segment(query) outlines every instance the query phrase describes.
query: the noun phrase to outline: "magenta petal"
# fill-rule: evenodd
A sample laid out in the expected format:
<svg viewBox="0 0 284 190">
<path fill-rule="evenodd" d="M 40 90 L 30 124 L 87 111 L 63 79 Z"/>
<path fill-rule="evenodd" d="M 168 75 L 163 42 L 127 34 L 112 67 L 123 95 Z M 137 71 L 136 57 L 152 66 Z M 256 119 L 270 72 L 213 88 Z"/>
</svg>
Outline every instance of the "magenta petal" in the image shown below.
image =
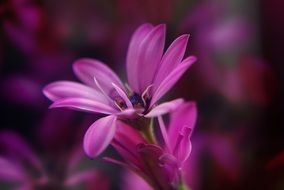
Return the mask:
<svg viewBox="0 0 284 190">
<path fill-rule="evenodd" d="M 146 88 L 153 83 L 156 71 L 160 63 L 163 52 L 165 40 L 165 25 L 159 25 L 152 29 L 142 42 L 138 50 L 138 71 L 137 73 L 139 85 L 139 92 L 137 93 L 143 93 Z"/>
<path fill-rule="evenodd" d="M 149 113 L 144 116 L 146 117 L 156 117 L 167 113 L 174 110 L 184 102 L 184 100 L 180 98 L 179 99 L 175 99 L 175 100 L 164 103 L 161 104 L 153 108 Z"/>
<path fill-rule="evenodd" d="M 94 112 L 106 114 L 112 114 L 118 112 L 114 108 L 106 104 L 104 104 L 100 102 L 88 99 L 82 98 L 64 98 L 66 99 L 61 99 L 53 103 L 50 107 L 51 108 L 56 108 L 63 107 L 72 108 L 78 110 L 90 112 Z"/>
<path fill-rule="evenodd" d="M 93 158 L 97 156 L 106 149 L 107 146 L 109 145 L 113 138 L 115 134 L 116 130 L 116 123 L 117 117 L 113 115 L 112 115 L 105 117 L 98 120 L 91 125 L 87 131 L 84 137 L 84 149 L 86 153 L 88 156 Z"/>
<path fill-rule="evenodd" d="M 154 84 L 154 90 L 156 90 L 156 89 L 163 80 L 182 60 L 185 52 L 189 36 L 190 35 L 183 35 L 179 37 L 170 45 L 163 57 L 161 61 L 161 64 L 159 68 L 155 77 Z"/>
<path fill-rule="evenodd" d="M 46 96 L 53 101 L 55 101 L 59 99 L 68 98 L 74 97 L 81 98 L 93 99 L 98 101 L 107 103 L 109 101 L 104 97 L 105 96 L 96 90 L 87 86 L 76 82 L 63 81 L 59 81 L 50 84 L 45 87 L 43 91 Z"/>
<path fill-rule="evenodd" d="M 124 89 L 124 87 L 122 83 L 116 74 L 107 66 L 103 63 L 97 60 L 93 59 L 89 59 L 85 58 L 86 59 L 80 59 L 74 63 L 73 68 L 74 71 L 78 78 L 79 78 L 85 83 L 93 87 L 98 90 L 97 86 L 94 81 L 94 76 L 98 82 L 106 93 L 111 94 L 113 90 L 112 82 L 113 83 L 114 83 L 122 89 Z"/>
<path fill-rule="evenodd" d="M 190 135 L 190 133 L 185 133 L 186 128 L 190 129 L 192 131 L 196 122 L 197 116 L 197 111 L 196 104 L 193 102 L 188 102 L 183 104 L 179 107 L 173 112 L 171 114 L 170 118 L 170 122 L 168 130 L 168 134 L 169 142 L 170 140 L 172 146 L 171 148 L 172 150 L 176 147 L 177 141 L 180 135 L 180 133 L 183 133 L 185 135 Z"/>
<path fill-rule="evenodd" d="M 155 103 L 176 83 L 183 74 L 192 64 L 197 59 L 193 56 L 190 56 L 177 66 L 171 73 L 166 76 L 157 89 L 154 93 L 152 98 L 150 106 L 151 106 Z"/>
<path fill-rule="evenodd" d="M 153 27 L 153 26 L 149 24 L 145 24 L 141 26 L 134 32 L 134 33 L 132 37 L 128 48 L 127 57 L 127 65 L 126 65 L 128 81 L 130 86 L 135 92 L 139 92 L 138 79 L 138 71 L 139 73 L 138 66 L 138 60 L 139 50 L 141 43 Z"/>
</svg>

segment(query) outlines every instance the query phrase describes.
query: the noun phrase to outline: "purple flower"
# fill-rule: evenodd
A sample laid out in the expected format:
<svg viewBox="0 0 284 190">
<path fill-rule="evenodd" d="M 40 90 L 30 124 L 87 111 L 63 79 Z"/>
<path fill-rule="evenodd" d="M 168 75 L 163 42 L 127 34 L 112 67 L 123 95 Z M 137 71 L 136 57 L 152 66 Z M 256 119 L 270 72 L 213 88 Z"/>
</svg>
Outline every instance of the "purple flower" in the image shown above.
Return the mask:
<svg viewBox="0 0 284 190">
<path fill-rule="evenodd" d="M 44 90 L 44 94 L 55 103 L 51 104 L 51 108 L 62 107 L 67 107 L 85 111 L 101 113 L 109 115 L 94 122 L 86 133 L 84 140 L 84 147 L 86 152 L 90 157 L 94 157 L 101 153 L 108 145 L 113 138 L 117 127 L 116 122 L 118 118 L 135 118 L 140 116 L 149 117 L 155 117 L 166 113 L 174 109 L 184 101 L 182 99 L 178 99 L 168 102 L 156 106 L 157 101 L 173 86 L 182 75 L 196 59 L 193 55 L 183 59 L 189 35 L 182 35 L 173 42 L 163 55 L 165 39 L 165 25 L 153 26 L 149 24 L 144 24 L 137 29 L 133 35 L 130 43 L 127 55 L 126 66 L 128 81 L 128 85 L 124 86 L 116 74 L 108 67 L 100 61 L 92 59 L 81 59 L 75 62 L 73 69 L 78 78 L 82 80 L 86 85 L 74 82 L 64 81 L 55 82 L 47 86 Z"/>
<path fill-rule="evenodd" d="M 182 185 L 181 176 L 182 166 L 188 158 L 191 151 L 191 146 L 190 137 L 196 121 L 197 113 L 195 103 L 189 102 L 181 105 L 171 113 L 168 129 L 167 130 L 161 117 L 159 117 L 159 121 L 165 144 L 165 147 L 155 144 L 148 144 L 138 131 L 125 124 L 120 122 L 114 138 L 111 144 L 119 153 L 126 162 L 126 163 L 110 158 L 106 157 L 105 160 L 124 166 L 135 172 L 139 175 L 155 189 L 174 189 L 178 186 Z"/>
</svg>

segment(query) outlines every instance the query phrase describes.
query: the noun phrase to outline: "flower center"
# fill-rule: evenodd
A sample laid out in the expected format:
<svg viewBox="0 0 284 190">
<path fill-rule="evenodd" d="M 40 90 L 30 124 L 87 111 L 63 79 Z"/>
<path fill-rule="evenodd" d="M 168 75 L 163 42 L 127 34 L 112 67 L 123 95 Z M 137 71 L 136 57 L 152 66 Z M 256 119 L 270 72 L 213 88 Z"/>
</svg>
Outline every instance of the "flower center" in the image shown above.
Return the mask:
<svg viewBox="0 0 284 190">
<path fill-rule="evenodd" d="M 130 101 L 134 108 L 146 108 L 146 110 L 149 102 L 148 98 L 143 99 L 138 93 L 132 93 L 128 95 L 128 97 Z M 128 106 L 127 105 L 125 101 L 120 97 L 116 97 L 115 99 L 114 97 L 115 104 L 122 110 L 127 109 Z"/>
<path fill-rule="evenodd" d="M 143 103 L 142 97 L 138 94 L 137 93 L 133 93 L 133 94 L 129 96 L 129 98 L 134 108 L 138 108 L 140 107 L 144 108 L 145 106 L 144 101 Z"/>
</svg>

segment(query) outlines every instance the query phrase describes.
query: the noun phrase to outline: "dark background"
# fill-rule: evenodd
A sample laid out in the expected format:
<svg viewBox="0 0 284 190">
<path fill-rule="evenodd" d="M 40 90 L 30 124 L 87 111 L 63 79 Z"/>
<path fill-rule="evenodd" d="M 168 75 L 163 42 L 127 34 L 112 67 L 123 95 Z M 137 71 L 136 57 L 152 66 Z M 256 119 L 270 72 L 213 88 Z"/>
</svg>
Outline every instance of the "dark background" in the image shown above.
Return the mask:
<svg viewBox="0 0 284 190">
<path fill-rule="evenodd" d="M 22 135 L 43 159 L 47 154 L 38 143 L 38 131 L 48 114 L 65 114 L 63 109 L 59 111 L 47 110 L 50 103 L 43 95 L 41 89 L 50 82 L 58 80 L 77 80 L 72 73 L 72 63 L 79 57 L 91 57 L 104 61 L 122 77 L 125 76 L 125 58 L 130 37 L 135 28 L 146 21 L 154 24 L 167 23 L 167 45 L 180 34 L 191 33 L 188 48 L 188 54 L 196 55 L 199 59 L 168 95 L 165 100 L 178 97 L 197 101 L 199 111 L 198 122 L 193 137 L 193 154 L 190 160 L 195 167 L 189 166 L 190 176 L 196 176 L 188 181 L 194 189 L 284 189 L 283 156 L 275 162 L 275 156 L 283 154 L 284 143 L 283 103 L 284 24 L 283 2 L 278 0 L 244 1 L 232 0 L 226 1 L 148 0 L 144 1 L 118 0 L 107 1 L 99 0 L 70 1 L 2 0 L 0 4 L 0 85 L 1 90 L 0 99 L 1 115 L 0 126 L 2 130 L 12 130 Z M 88 114 L 80 114 L 72 111 L 72 122 L 66 127 L 59 127 L 64 131 L 63 135 L 53 135 L 54 139 L 61 139 L 58 143 L 67 145 L 58 150 L 66 150 L 71 141 L 80 142 L 87 126 L 98 117 Z M 98 160 L 93 161 L 97 167 L 109 175 L 114 169 L 117 176 L 119 167 L 113 167 Z M 112 189 L 117 189 L 121 184 L 115 175 L 110 181 Z M 88 120 L 80 135 L 76 132 L 86 116 Z M 59 125 L 62 118 L 58 117 L 51 125 Z M 54 151 L 56 145 L 48 148 Z M 108 154 L 115 154 L 109 149 Z M 61 133 L 55 130 L 54 134 Z"/>
</svg>

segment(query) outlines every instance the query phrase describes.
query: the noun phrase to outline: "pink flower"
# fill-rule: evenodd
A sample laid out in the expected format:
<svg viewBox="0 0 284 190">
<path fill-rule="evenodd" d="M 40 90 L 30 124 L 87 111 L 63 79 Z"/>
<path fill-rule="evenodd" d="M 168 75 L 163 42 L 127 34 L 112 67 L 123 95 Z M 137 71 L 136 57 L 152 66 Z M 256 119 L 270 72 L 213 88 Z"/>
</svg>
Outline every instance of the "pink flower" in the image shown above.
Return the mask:
<svg viewBox="0 0 284 190">
<path fill-rule="evenodd" d="M 112 145 L 119 153 L 127 163 L 122 162 L 111 158 L 106 157 L 105 160 L 124 166 L 135 172 L 139 175 L 155 189 L 174 189 L 181 184 L 182 167 L 184 163 L 188 158 L 191 151 L 191 146 L 190 137 L 197 118 L 197 113 L 195 103 L 189 102 L 181 105 L 171 113 L 169 126 L 167 130 L 161 117 L 159 121 L 162 133 L 165 143 L 165 147 L 155 144 L 148 144 L 138 131 L 125 124 L 120 122 L 113 140 Z"/>
<path fill-rule="evenodd" d="M 155 27 L 149 24 L 144 24 L 137 29 L 132 37 L 127 54 L 126 67 L 129 86 L 125 87 L 116 74 L 108 67 L 100 61 L 92 59 L 81 59 L 75 62 L 73 69 L 78 78 L 82 80 L 86 85 L 74 82 L 66 81 L 55 82 L 47 86 L 44 90 L 44 94 L 55 103 L 51 104 L 51 108 L 62 107 L 67 107 L 85 111 L 107 114 L 108 116 L 100 119 L 93 123 L 86 133 L 84 140 L 84 148 L 86 152 L 90 157 L 94 157 L 101 153 L 108 145 L 113 138 L 117 127 L 116 122 L 118 118 L 134 118 L 140 116 L 149 117 L 153 117 L 164 114 L 174 109 L 184 101 L 178 99 L 168 102 L 156 106 L 157 101 L 173 86 L 182 75 L 196 59 L 193 55 L 183 59 L 189 35 L 182 35 L 173 42 L 163 55 L 163 51 L 165 40 L 165 25 L 159 25 Z"/>
<path fill-rule="evenodd" d="M 167 150 L 168 154 L 163 158 L 172 159 L 176 162 L 178 167 L 181 168 L 183 164 L 188 158 L 191 152 L 191 143 L 190 138 L 191 134 L 196 122 L 197 116 L 197 111 L 196 106 L 194 102 L 188 102 L 179 106 L 175 111 L 171 113 L 170 117 L 170 121 L 167 131 L 164 122 L 160 115 L 159 118 L 159 123 L 165 144 L 165 149 Z"/>
</svg>

